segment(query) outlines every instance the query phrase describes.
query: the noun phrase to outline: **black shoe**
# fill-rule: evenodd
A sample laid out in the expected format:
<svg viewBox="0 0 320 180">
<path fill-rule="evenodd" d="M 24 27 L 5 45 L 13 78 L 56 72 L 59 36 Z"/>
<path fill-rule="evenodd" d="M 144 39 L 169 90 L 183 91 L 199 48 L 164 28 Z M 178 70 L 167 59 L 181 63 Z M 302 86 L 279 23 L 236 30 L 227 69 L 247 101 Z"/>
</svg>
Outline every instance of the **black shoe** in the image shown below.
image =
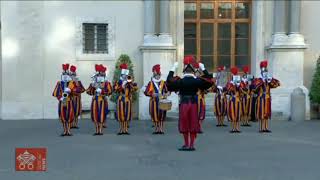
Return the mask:
<svg viewBox="0 0 320 180">
<path fill-rule="evenodd" d="M 203 134 L 203 131 L 199 131 L 198 135 L 199 134 Z"/>
<path fill-rule="evenodd" d="M 225 127 L 229 126 L 224 124 L 221 126 Z"/>
<path fill-rule="evenodd" d="M 125 133 L 119 132 L 118 131 L 117 135 L 123 135 Z"/>
<path fill-rule="evenodd" d="M 166 133 L 162 132 L 159 132 L 159 134 L 164 135 Z"/>
<path fill-rule="evenodd" d="M 70 127 L 70 129 L 75 129 L 75 127 Z"/>
<path fill-rule="evenodd" d="M 216 127 L 221 127 L 223 125 L 218 125 L 217 123 Z"/>
<path fill-rule="evenodd" d="M 197 150 L 193 147 L 190 147 L 189 150 L 190 151 L 194 151 Z"/>
<path fill-rule="evenodd" d="M 156 132 L 151 133 L 154 135 L 159 134 L 159 133 L 155 131 Z"/>
<path fill-rule="evenodd" d="M 235 132 L 234 130 L 232 130 L 228 132 L 232 133 L 236 133 Z"/>
<path fill-rule="evenodd" d="M 267 133 L 272 133 L 272 131 L 267 129 L 267 130 L 264 131 Z"/>
<path fill-rule="evenodd" d="M 237 130 L 236 129 L 235 133 L 241 133 L 241 131 Z"/>
<path fill-rule="evenodd" d="M 67 133 L 67 136 L 73 136 L 73 134 L 69 133 Z"/>
<path fill-rule="evenodd" d="M 95 136 L 99 135 L 99 133 L 94 133 L 93 136 Z"/>
<path fill-rule="evenodd" d="M 259 133 L 265 133 L 265 130 L 259 130 Z"/>
<path fill-rule="evenodd" d="M 181 151 L 189 151 L 189 147 L 188 147 L 184 145 L 185 146 L 183 146 L 177 150 Z"/>
<path fill-rule="evenodd" d="M 78 126 L 76 126 L 72 128 L 76 129 L 80 129 L 79 128 Z"/>
<path fill-rule="evenodd" d="M 67 135 L 68 134 L 63 133 L 59 136 L 63 137 Z"/>
<path fill-rule="evenodd" d="M 107 126 L 105 125 L 103 125 L 103 128 L 107 128 Z"/>
<path fill-rule="evenodd" d="M 126 135 L 130 135 L 130 133 L 129 132 L 125 132 L 122 134 Z"/>
</svg>

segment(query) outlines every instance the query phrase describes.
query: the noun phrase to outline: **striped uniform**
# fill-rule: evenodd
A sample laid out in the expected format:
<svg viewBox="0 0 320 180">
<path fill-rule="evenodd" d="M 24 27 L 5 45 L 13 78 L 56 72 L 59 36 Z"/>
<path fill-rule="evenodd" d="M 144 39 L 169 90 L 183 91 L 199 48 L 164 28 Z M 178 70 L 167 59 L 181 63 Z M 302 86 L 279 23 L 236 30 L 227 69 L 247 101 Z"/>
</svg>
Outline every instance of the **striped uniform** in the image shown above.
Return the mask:
<svg viewBox="0 0 320 180">
<path fill-rule="evenodd" d="M 82 84 L 81 81 L 77 81 L 76 83 L 75 81 L 76 89 L 76 90 L 73 97 L 73 101 L 75 114 L 75 117 L 79 117 L 81 115 L 82 111 L 81 92 L 82 93 L 86 92 L 85 91 L 85 89 Z"/>
<path fill-rule="evenodd" d="M 161 81 L 157 83 L 157 82 L 150 81 L 147 86 L 144 92 L 145 95 L 150 97 L 149 104 L 149 113 L 153 122 L 155 122 L 164 121 L 166 117 L 166 112 L 168 111 L 163 111 L 159 109 L 159 100 L 160 100 L 159 96 L 155 97 L 152 97 L 153 94 L 160 94 L 160 96 L 161 96 L 165 95 L 168 91 L 166 84 L 167 83 L 163 80 L 161 80 Z"/>
<path fill-rule="evenodd" d="M 252 85 L 253 91 L 257 93 L 258 96 L 256 102 L 256 115 L 257 119 L 264 120 L 270 119 L 271 117 L 271 100 L 270 89 L 273 88 L 280 86 L 280 84 L 279 80 L 273 78 L 269 83 L 265 81 L 261 78 L 258 78 L 254 80 Z"/>
<path fill-rule="evenodd" d="M 242 82 L 241 82 L 239 87 L 235 87 L 237 86 L 233 84 L 229 82 L 228 84 L 227 82 L 226 88 L 227 94 L 231 95 L 229 97 L 227 109 L 227 113 L 228 117 L 231 122 L 239 122 L 241 117 L 241 107 L 242 109 L 241 99 L 242 91 L 245 87 L 244 83 Z"/>
<path fill-rule="evenodd" d="M 123 89 L 122 85 L 122 81 L 120 80 L 114 84 L 114 91 L 120 94 L 118 95 L 117 99 L 116 112 L 116 119 L 121 122 L 126 122 L 131 120 L 132 116 L 132 93 L 138 90 L 137 84 L 135 83 L 127 83 Z"/>
<path fill-rule="evenodd" d="M 196 98 L 197 96 L 197 105 L 199 120 L 202 121 L 205 119 L 206 113 L 206 108 L 205 95 L 205 91 L 203 90 L 198 90 L 197 94 Z"/>
<path fill-rule="evenodd" d="M 52 96 L 56 97 L 59 101 L 58 108 L 58 114 L 60 119 L 62 123 L 72 123 L 72 122 L 74 119 L 75 115 L 73 103 L 73 93 L 75 90 L 75 86 L 74 81 L 67 82 L 66 84 L 60 81 L 58 81 L 52 94 Z M 63 92 L 65 88 L 69 88 L 71 91 L 66 100 L 66 104 L 64 105 L 60 99 L 62 98 L 63 94 Z"/>
<path fill-rule="evenodd" d="M 249 117 L 250 119 L 251 115 L 252 99 L 252 92 L 250 88 L 249 89 L 249 84 L 248 82 L 244 82 L 244 83 L 246 87 L 243 91 L 242 98 L 241 96 L 242 108 L 242 116 L 247 117 Z"/>
<path fill-rule="evenodd" d="M 227 102 L 226 93 L 223 91 L 221 92 L 216 88 L 215 87 L 213 91 L 216 93 L 215 96 L 214 107 L 214 111 L 215 115 L 221 117 L 221 116 L 225 116 L 227 113 Z"/>
<path fill-rule="evenodd" d="M 110 83 L 111 82 L 105 82 L 101 83 L 101 95 L 96 95 L 96 87 L 94 87 L 91 83 L 87 90 L 87 94 L 93 96 L 91 106 L 91 118 L 93 122 L 98 123 L 104 123 L 106 119 L 106 117 L 109 111 L 108 107 L 108 103 L 107 96 L 111 95 L 112 93 L 112 87 Z"/>
</svg>

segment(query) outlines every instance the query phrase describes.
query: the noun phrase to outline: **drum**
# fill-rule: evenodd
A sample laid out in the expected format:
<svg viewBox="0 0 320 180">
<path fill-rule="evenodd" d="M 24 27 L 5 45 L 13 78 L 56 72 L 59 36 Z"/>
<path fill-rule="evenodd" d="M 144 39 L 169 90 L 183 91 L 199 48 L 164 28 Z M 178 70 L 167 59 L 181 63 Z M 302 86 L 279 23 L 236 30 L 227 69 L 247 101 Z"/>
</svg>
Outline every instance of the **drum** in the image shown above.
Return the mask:
<svg viewBox="0 0 320 180">
<path fill-rule="evenodd" d="M 161 99 L 159 102 L 159 109 L 165 111 L 171 110 L 172 106 L 172 102 L 170 100 L 166 99 Z"/>
</svg>

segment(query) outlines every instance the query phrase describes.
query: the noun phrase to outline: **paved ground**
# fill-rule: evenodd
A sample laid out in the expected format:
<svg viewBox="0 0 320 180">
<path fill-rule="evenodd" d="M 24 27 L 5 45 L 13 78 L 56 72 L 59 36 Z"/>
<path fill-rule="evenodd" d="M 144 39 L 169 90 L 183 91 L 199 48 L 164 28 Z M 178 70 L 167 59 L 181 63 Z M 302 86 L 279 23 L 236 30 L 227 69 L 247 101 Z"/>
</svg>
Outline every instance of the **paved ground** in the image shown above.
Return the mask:
<svg viewBox="0 0 320 180">
<path fill-rule="evenodd" d="M 7 180 L 23 179 L 28 180 L 79 180 L 101 179 L 112 180 L 197 180 L 213 179 L 219 180 L 320 180 L 319 166 L 320 160 L 320 121 L 308 121 L 300 123 L 277 121 L 272 122 L 273 134 L 257 134 L 257 124 L 250 128 L 243 128 L 243 134 L 228 134 L 229 128 L 216 128 L 213 121 L 206 121 L 204 128 L 205 133 L 199 137 L 196 152 L 180 152 L 176 150 L 182 143 L 181 137 L 177 132 L 177 122 L 167 122 L 167 135 L 159 136 L 151 135 L 152 130 L 150 122 L 135 121 L 131 126 L 131 136 L 116 136 L 117 124 L 112 120 L 104 136 L 92 136 L 93 126 L 89 120 L 81 120 L 81 129 L 74 131 L 74 137 L 60 137 L 59 123 L 55 120 L 31 120 L 29 121 L 0 121 L 0 180 Z M 14 157 L 15 147 L 48 147 L 48 172 L 33 173 L 27 172 L 15 172 L 14 168 L 15 164 Z"/>
</svg>

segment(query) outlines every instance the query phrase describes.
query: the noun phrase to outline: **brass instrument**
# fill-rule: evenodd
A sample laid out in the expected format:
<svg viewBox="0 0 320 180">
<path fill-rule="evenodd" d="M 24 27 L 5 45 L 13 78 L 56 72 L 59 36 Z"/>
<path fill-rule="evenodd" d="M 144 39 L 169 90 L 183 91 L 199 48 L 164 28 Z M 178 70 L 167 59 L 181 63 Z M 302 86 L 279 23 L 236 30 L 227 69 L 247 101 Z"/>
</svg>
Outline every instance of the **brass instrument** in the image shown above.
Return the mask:
<svg viewBox="0 0 320 180">
<path fill-rule="evenodd" d="M 92 79 L 92 85 L 96 90 L 99 89 L 103 89 L 102 84 L 102 82 L 98 82 L 97 79 L 97 74 L 95 74 L 91 77 Z M 100 96 L 101 94 L 102 93 L 97 93 L 96 91 L 96 96 Z"/>
<path fill-rule="evenodd" d="M 62 102 L 63 106 L 67 106 L 67 100 L 69 95 L 70 94 L 66 92 L 67 84 L 68 86 L 67 82 L 63 81 L 64 85 L 64 90 L 62 96 Z"/>
<path fill-rule="evenodd" d="M 132 76 L 128 75 L 127 78 L 127 82 L 132 82 L 133 80 Z"/>
</svg>

